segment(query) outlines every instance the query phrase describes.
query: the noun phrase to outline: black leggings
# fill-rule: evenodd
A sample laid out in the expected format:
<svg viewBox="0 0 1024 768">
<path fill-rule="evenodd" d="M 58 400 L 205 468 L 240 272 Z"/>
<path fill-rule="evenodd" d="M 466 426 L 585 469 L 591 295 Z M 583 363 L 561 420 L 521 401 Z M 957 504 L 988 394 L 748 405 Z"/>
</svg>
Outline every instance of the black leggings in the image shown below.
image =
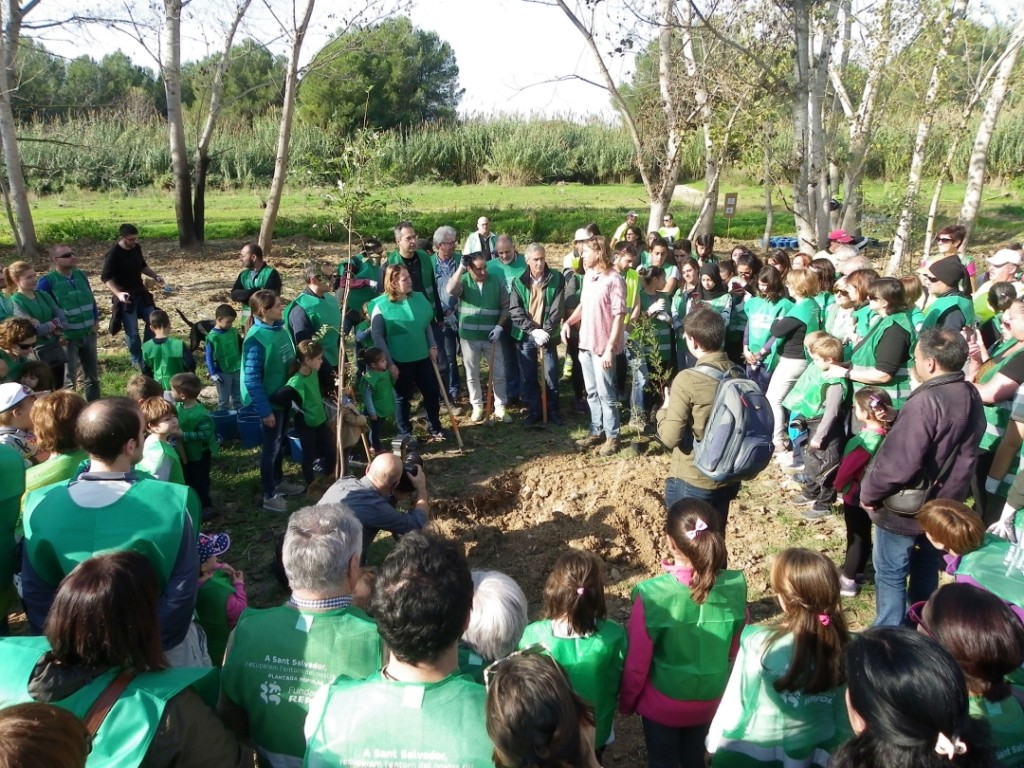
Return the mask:
<svg viewBox="0 0 1024 768">
<path fill-rule="evenodd" d="M 302 451 L 302 469 L 304 481 L 307 486 L 312 483 L 315 477 L 314 462 L 319 459 L 325 475 L 331 475 L 335 469 L 336 455 L 334 435 L 326 422 L 316 427 L 307 426 L 303 414 L 297 414 L 295 418 L 295 431 L 300 443 Z"/>
<path fill-rule="evenodd" d="M 406 434 L 412 434 L 410 399 L 417 388 L 421 393 L 430 431 L 441 432 L 440 415 L 440 394 L 437 378 L 430 357 L 428 357 L 421 360 L 409 362 L 394 362 L 400 372 L 394 386 L 397 410 L 396 415 L 399 431 Z"/>
<path fill-rule="evenodd" d="M 852 505 L 843 501 L 843 512 L 847 534 L 847 546 L 845 559 L 840 571 L 843 576 L 852 580 L 858 574 L 864 572 L 871 552 L 871 533 L 872 523 L 866 511 L 858 505 Z"/>
</svg>

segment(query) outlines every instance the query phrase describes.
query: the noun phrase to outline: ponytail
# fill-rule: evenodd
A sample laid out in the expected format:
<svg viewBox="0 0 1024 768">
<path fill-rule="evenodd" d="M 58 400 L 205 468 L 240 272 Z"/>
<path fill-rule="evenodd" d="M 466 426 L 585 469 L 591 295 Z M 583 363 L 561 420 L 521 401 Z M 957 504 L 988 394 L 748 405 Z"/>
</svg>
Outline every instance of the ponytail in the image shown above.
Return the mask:
<svg viewBox="0 0 1024 768">
<path fill-rule="evenodd" d="M 691 597 L 695 603 L 702 604 L 713 587 L 718 574 L 727 564 L 727 552 L 719 514 L 706 502 L 693 499 L 683 499 L 672 505 L 668 512 L 665 532 L 682 555 L 691 563 L 693 571 L 690 583 Z"/>
</svg>

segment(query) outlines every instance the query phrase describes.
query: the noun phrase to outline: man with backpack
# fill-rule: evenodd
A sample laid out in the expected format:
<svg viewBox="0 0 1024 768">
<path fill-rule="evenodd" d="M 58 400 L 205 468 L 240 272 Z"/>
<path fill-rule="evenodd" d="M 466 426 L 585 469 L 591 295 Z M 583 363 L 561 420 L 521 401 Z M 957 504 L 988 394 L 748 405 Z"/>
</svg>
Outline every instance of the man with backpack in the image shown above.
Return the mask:
<svg viewBox="0 0 1024 768">
<path fill-rule="evenodd" d="M 696 360 L 695 367 L 680 372 L 673 381 L 665 406 L 657 415 L 658 437 L 672 452 L 670 475 L 666 480 L 665 503 L 667 508 L 683 498 L 701 499 L 713 506 L 726 522 L 731 501 L 738 495 L 741 480 L 755 475 L 770 462 L 773 420 L 770 409 L 754 382 L 745 379 L 723 350 L 726 327 L 721 315 L 708 307 L 698 307 L 687 314 L 683 327 L 687 347 Z"/>
</svg>

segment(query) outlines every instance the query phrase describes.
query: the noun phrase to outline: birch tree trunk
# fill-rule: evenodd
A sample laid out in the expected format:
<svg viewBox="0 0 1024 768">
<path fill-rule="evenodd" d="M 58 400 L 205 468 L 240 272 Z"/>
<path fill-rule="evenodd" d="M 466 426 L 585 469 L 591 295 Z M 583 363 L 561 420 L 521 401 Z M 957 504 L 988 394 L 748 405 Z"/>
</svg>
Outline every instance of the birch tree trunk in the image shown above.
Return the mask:
<svg viewBox="0 0 1024 768">
<path fill-rule="evenodd" d="M 1007 94 L 1008 81 L 1012 73 L 1021 47 L 1024 42 L 1024 17 L 1016 25 L 1001 59 L 975 139 L 968 167 L 967 186 L 959 217 L 958 223 L 966 228 L 967 232 L 964 243 L 966 247 L 978 214 L 987 166 L 987 153 L 996 124 Z"/>
<path fill-rule="evenodd" d="M 807 0 L 794 0 L 793 5 L 795 42 L 794 61 L 795 73 L 791 107 L 794 128 L 793 133 L 792 166 L 796 171 L 794 183 L 792 205 L 798 237 L 801 243 L 812 241 L 815 237 L 814 224 L 810 198 L 809 127 L 811 32 L 809 6 Z"/>
<path fill-rule="evenodd" d="M 718 204 L 720 167 L 718 153 L 712 134 L 712 123 L 713 115 L 708 93 L 703 76 L 703 68 L 699 66 L 695 54 L 692 36 L 693 11 L 690 2 L 683 3 L 680 38 L 684 62 L 687 74 L 694 86 L 694 101 L 701 124 L 705 157 L 705 192 L 699 214 L 691 228 L 690 239 L 699 234 L 713 234 L 714 222 Z M 672 0 L 665 0 L 663 15 L 667 22 L 671 18 Z M 661 56 L 665 57 L 670 51 L 663 49 Z M 667 90 L 667 72 L 666 81 L 662 87 Z"/>
<path fill-rule="evenodd" d="M 274 173 L 259 236 L 259 243 L 265 254 L 269 254 L 288 169 L 290 137 L 294 115 L 297 90 L 299 84 L 298 63 L 304 38 L 315 4 L 316 0 L 307 0 L 305 10 L 301 19 L 293 18 L 290 55 L 286 77 L 284 99 L 280 121 Z"/>
<path fill-rule="evenodd" d="M 183 8 L 188 4 L 188 0 L 164 0 L 164 16 L 160 64 L 166 98 L 170 156 L 174 183 L 174 197 L 179 246 L 184 249 L 191 249 L 197 245 L 191 195 L 191 172 L 185 135 L 180 60 L 181 16 Z"/>
<path fill-rule="evenodd" d="M 909 241 L 912 231 L 914 210 L 920 189 L 925 150 L 937 109 L 936 101 L 942 81 L 944 66 L 957 24 L 965 14 L 968 0 L 954 0 L 942 22 L 943 32 L 923 103 L 923 111 L 919 122 L 907 185 L 886 271 L 890 275 L 899 274 L 902 263 L 910 251 Z"/>
</svg>

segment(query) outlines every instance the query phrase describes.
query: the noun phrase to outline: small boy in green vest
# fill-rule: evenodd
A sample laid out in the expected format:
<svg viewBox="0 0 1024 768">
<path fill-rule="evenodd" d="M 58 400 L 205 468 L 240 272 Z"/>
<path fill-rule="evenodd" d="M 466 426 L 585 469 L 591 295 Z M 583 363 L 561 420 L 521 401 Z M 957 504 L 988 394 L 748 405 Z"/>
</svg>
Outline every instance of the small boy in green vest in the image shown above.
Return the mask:
<svg viewBox="0 0 1024 768">
<path fill-rule="evenodd" d="M 178 373 L 170 378 L 170 387 L 177 403 L 178 418 L 186 459 L 183 468 L 185 483 L 194 490 L 199 498 L 203 513 L 203 521 L 215 516 L 210 495 L 210 476 L 212 456 L 217 454 L 219 447 L 216 439 L 214 423 L 206 408 L 197 401 L 203 385 L 194 373 Z"/>
<path fill-rule="evenodd" d="M 215 325 L 206 337 L 205 358 L 211 380 L 216 384 L 219 410 L 237 410 L 241 407 L 240 386 L 241 354 L 241 341 L 237 330 L 233 327 L 238 314 L 229 304 L 220 304 L 215 311 Z"/>
<path fill-rule="evenodd" d="M 143 365 L 142 372 L 158 381 L 166 389 L 170 389 L 170 380 L 177 373 L 195 371 L 195 362 L 191 352 L 182 340 L 171 336 L 171 326 L 168 314 L 161 310 L 155 310 L 150 314 L 149 325 L 155 337 L 143 343 L 142 349 Z"/>
<path fill-rule="evenodd" d="M 182 461 L 179 455 L 182 436 L 175 407 L 160 395 L 144 399 L 139 405 L 146 423 L 147 436 L 144 444 L 143 457 L 136 467 L 156 479 L 186 485 Z M 169 442 L 175 437 L 179 442 L 177 448 Z"/>
<path fill-rule="evenodd" d="M 370 426 L 369 439 L 374 456 L 382 450 L 381 433 L 384 420 L 393 418 L 395 411 L 394 386 L 388 367 L 387 357 L 382 350 L 372 347 L 360 353 L 366 368 L 359 380 L 359 390 L 362 397 L 364 410 Z"/>
<path fill-rule="evenodd" d="M 319 372 L 324 363 L 324 348 L 318 341 L 306 340 L 298 343 L 290 375 L 285 385 L 271 396 L 271 402 L 278 406 L 291 408 L 295 417 L 295 432 L 301 445 L 303 478 L 307 489 L 314 480 L 317 467 L 325 474 L 330 474 L 334 469 L 336 458 L 335 436 L 329 425 L 320 383 Z"/>
<path fill-rule="evenodd" d="M 230 537 L 224 533 L 199 534 L 198 549 L 200 567 L 199 582 L 196 605 L 196 621 L 205 631 L 211 663 L 216 667 L 222 667 L 228 638 L 248 604 L 243 572 L 219 560 L 218 556 L 223 554 L 230 548 Z"/>
</svg>

